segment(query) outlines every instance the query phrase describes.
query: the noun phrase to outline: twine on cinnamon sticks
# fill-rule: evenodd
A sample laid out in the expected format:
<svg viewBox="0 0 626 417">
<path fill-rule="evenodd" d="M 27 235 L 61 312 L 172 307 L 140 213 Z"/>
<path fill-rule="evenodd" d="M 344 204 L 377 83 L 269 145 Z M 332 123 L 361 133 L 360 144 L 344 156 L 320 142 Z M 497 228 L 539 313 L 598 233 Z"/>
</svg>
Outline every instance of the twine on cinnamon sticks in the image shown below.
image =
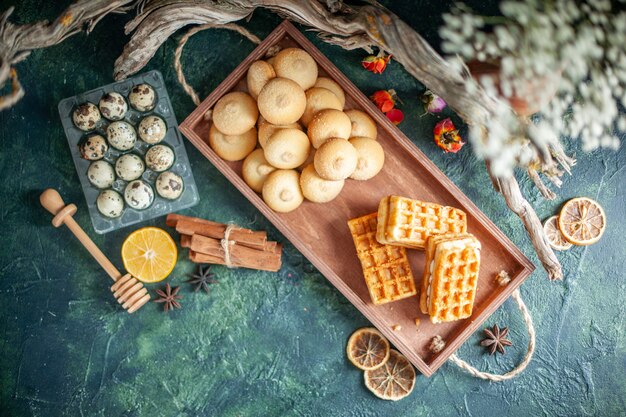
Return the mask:
<svg viewBox="0 0 626 417">
<path fill-rule="evenodd" d="M 169 214 L 166 220 L 167 225 L 175 228 L 180 235 L 181 247 L 189 249 L 189 257 L 191 261 L 198 263 L 207 263 L 224 265 L 228 267 L 241 267 L 276 272 L 281 268 L 281 259 L 282 245 L 274 241 L 268 241 L 266 232 L 241 228 L 233 224 L 224 224 L 202 219 L 174 214 Z"/>
</svg>

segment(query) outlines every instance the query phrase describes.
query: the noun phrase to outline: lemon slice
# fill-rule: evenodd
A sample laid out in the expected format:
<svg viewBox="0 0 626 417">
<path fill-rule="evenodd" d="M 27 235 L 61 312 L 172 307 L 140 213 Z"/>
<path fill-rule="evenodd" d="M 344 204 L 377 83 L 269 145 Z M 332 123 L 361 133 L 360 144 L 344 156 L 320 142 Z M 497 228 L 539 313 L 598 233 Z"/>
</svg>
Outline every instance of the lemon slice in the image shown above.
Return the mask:
<svg viewBox="0 0 626 417">
<path fill-rule="evenodd" d="M 584 246 L 592 244 L 598 241 L 604 232 L 606 225 L 606 219 L 604 211 L 600 205 L 595 201 L 585 197 L 581 197 L 572 199 L 565 203 L 561 210 L 558 220 L 558 226 L 565 239 L 569 242 L 575 245 Z"/>
<path fill-rule="evenodd" d="M 408 396 L 412 391 L 415 385 L 416 375 L 415 371 L 411 363 L 402 355 L 397 351 L 391 348 L 389 358 L 380 368 L 364 371 L 364 377 L 365 385 L 373 394 L 382 399 L 396 401 Z"/>
<path fill-rule="evenodd" d="M 377 330 L 373 328 L 361 328 L 354 332 L 349 339 L 346 348 L 348 358 L 353 365 L 362 370 L 372 370 L 380 367 L 389 359 L 390 345 L 386 338 Z"/>
<path fill-rule="evenodd" d="M 552 216 L 545 221 L 543 226 L 544 232 L 548 240 L 551 247 L 556 250 L 566 250 L 572 247 L 572 243 L 568 242 L 563 235 L 558 227 L 558 216 Z"/>
<path fill-rule="evenodd" d="M 175 243 L 169 234 L 160 228 L 152 227 L 146 227 L 135 231 L 127 237 L 122 246 L 121 254 L 124 266 L 127 272 L 139 280 L 146 283 L 151 283 L 158 282 L 164 279 L 172 272 L 177 260 L 177 248 Z"/>
</svg>

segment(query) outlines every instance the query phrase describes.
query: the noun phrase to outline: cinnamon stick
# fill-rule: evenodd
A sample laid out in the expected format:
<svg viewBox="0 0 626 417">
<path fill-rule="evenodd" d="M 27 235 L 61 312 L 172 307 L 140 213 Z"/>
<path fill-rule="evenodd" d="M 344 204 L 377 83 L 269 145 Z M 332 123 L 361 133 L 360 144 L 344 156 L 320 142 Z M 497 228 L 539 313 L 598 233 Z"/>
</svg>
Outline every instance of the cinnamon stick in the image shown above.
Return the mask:
<svg viewBox="0 0 626 417">
<path fill-rule="evenodd" d="M 229 250 L 230 262 L 232 266 L 236 266 L 254 269 L 270 271 L 279 271 L 281 264 L 281 252 L 275 252 L 276 248 L 269 252 L 253 249 L 236 243 L 229 246 Z M 190 253 L 190 259 L 195 262 L 208 262 L 213 263 L 226 264 L 226 255 L 220 240 L 200 235 L 193 235 L 191 238 Z M 194 253 L 192 258 L 191 252 Z"/>
</svg>

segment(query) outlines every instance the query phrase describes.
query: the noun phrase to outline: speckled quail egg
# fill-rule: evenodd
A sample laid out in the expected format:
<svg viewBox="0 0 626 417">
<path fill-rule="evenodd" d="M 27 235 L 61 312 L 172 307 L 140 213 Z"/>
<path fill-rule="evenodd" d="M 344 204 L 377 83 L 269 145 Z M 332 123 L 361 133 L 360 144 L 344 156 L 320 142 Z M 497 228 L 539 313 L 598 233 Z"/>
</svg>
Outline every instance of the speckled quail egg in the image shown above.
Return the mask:
<svg viewBox="0 0 626 417">
<path fill-rule="evenodd" d="M 98 188 L 103 189 L 111 187 L 115 179 L 115 173 L 112 165 L 107 162 L 103 160 L 99 160 L 91 163 L 87 171 L 87 175 L 89 180 L 91 184 Z"/>
<path fill-rule="evenodd" d="M 124 202 L 121 196 L 117 191 L 113 190 L 103 190 L 99 195 L 96 201 L 96 205 L 98 209 L 101 214 L 107 217 L 114 218 L 119 217 L 123 213 L 124 207 Z"/>
<path fill-rule="evenodd" d="M 155 144 L 161 142 L 164 138 L 166 134 L 167 128 L 164 122 L 160 117 L 151 115 L 146 117 L 142 119 L 138 126 L 138 134 L 141 139 L 147 143 L 151 144 Z"/>
<path fill-rule="evenodd" d="M 182 194 L 184 187 L 183 179 L 178 175 L 170 171 L 165 171 L 158 176 L 155 184 L 157 193 L 163 198 L 173 200 L 178 198 Z"/>
<path fill-rule="evenodd" d="M 173 151 L 170 147 L 163 145 L 154 145 L 146 152 L 145 157 L 146 164 L 148 168 L 156 172 L 161 172 L 166 170 L 172 166 L 174 162 L 175 156 Z"/>
<path fill-rule="evenodd" d="M 101 116 L 100 112 L 96 106 L 93 103 L 87 102 L 75 107 L 72 117 L 74 123 L 77 128 L 83 131 L 90 131 L 95 129 L 97 123 L 101 120 Z"/>
<path fill-rule="evenodd" d="M 102 159 L 105 155 L 108 149 L 108 144 L 105 138 L 98 134 L 92 134 L 87 137 L 79 146 L 80 151 L 82 158 L 92 161 Z"/>
<path fill-rule="evenodd" d="M 144 163 L 140 157 L 134 154 L 130 153 L 122 155 L 118 158 L 115 164 L 115 171 L 118 177 L 125 181 L 132 181 L 140 178 L 143 173 L 145 169 Z"/>
<path fill-rule="evenodd" d="M 116 92 L 111 92 L 103 95 L 99 102 L 99 109 L 101 114 L 108 120 L 115 121 L 123 119 L 128 109 L 128 106 L 123 96 Z"/>
<path fill-rule="evenodd" d="M 110 145 L 121 151 L 125 151 L 133 148 L 137 137 L 134 127 L 130 124 L 124 121 L 117 121 L 111 123 L 107 128 L 107 137 Z"/>
<path fill-rule="evenodd" d="M 145 84 L 140 84 L 133 87 L 128 97 L 131 106 L 135 109 L 141 112 L 146 112 L 152 110 L 156 105 L 156 94 L 152 86 Z"/>
<path fill-rule="evenodd" d="M 152 203 L 154 199 L 154 193 L 150 185 L 142 180 L 135 180 L 127 184 L 124 194 L 125 202 L 132 208 L 138 210 L 142 210 L 148 208 Z"/>
</svg>

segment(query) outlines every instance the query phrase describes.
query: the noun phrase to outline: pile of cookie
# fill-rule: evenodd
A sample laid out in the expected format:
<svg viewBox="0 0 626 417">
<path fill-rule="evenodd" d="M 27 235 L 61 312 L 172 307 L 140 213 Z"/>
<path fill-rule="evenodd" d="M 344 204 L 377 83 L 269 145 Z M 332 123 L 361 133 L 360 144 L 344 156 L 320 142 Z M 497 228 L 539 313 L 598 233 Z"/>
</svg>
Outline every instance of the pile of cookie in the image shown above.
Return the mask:
<svg viewBox="0 0 626 417">
<path fill-rule="evenodd" d="M 377 127 L 372 118 L 364 112 L 356 109 L 344 111 L 345 95 L 340 85 L 330 78 L 318 76 L 318 68 L 314 59 L 304 50 L 297 48 L 286 48 L 267 61 L 260 60 L 251 64 L 247 74 L 247 92 L 237 91 L 226 94 L 215 104 L 211 114 L 212 124 L 209 131 L 209 144 L 219 157 L 228 161 L 243 161 L 242 177 L 254 191 L 261 193 L 267 205 L 277 212 L 289 212 L 300 206 L 305 198 L 316 203 L 329 202 L 339 195 L 347 179 L 368 180 L 379 173 L 384 163 L 384 152 L 377 140 Z"/>
<path fill-rule="evenodd" d="M 429 316 L 433 323 L 447 322 L 471 317 L 478 281 L 481 244 L 473 235 L 467 232 L 466 213 L 457 208 L 396 196 L 390 196 L 382 199 L 377 212 L 350 220 L 348 223 L 363 271 L 366 283 L 373 303 L 379 305 L 417 295 L 417 290 L 406 252 L 407 248 L 426 251 L 426 261 L 420 288 L 420 310 Z"/>
</svg>

